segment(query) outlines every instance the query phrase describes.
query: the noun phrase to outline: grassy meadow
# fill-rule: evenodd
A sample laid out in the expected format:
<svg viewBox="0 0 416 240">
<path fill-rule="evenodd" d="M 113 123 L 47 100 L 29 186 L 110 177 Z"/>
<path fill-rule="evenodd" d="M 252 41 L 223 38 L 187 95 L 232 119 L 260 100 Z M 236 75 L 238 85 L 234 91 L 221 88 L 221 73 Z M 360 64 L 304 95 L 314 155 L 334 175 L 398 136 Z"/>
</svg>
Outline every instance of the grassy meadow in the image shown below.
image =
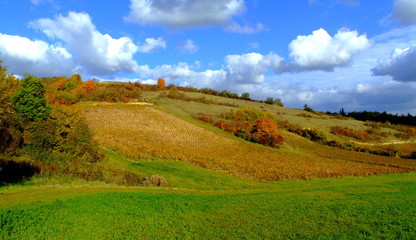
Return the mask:
<svg viewBox="0 0 416 240">
<path fill-rule="evenodd" d="M 197 239 L 414 239 L 416 235 L 416 207 L 415 192 L 416 175 L 412 173 L 376 176 L 361 178 L 324 179 L 309 181 L 289 181 L 277 184 L 266 183 L 262 186 L 231 190 L 199 190 L 164 188 L 129 188 L 105 186 L 21 187 L 20 189 L 3 189 L 0 214 L 0 238 L 5 239 Z"/>
<path fill-rule="evenodd" d="M 242 140 L 229 133 L 197 119 L 199 112 L 216 118 L 230 110 L 245 106 L 272 111 L 280 121 L 286 121 L 301 127 L 320 129 L 331 138 L 347 141 L 351 139 L 330 134 L 330 127 L 335 126 L 349 127 L 358 130 L 369 129 L 366 123 L 349 119 L 339 119 L 329 116 L 255 102 L 191 93 L 185 93 L 192 98 L 206 97 L 217 104 L 206 104 L 199 102 L 175 100 L 159 97 L 160 92 L 143 92 L 143 98 L 154 105 L 117 103 L 109 104 L 82 103 L 72 106 L 83 114 L 101 153 L 105 155 L 107 161 L 100 163 L 111 169 L 119 169 L 142 177 L 161 176 L 167 181 L 168 186 L 130 186 L 62 176 L 50 177 L 35 176 L 19 184 L 0 186 L 0 239 L 416 239 L 416 161 L 412 159 L 382 156 L 346 150 L 316 143 L 281 128 L 280 133 L 286 142 L 279 148 L 273 148 Z M 409 153 L 414 150 L 414 143 L 405 142 L 394 147 Z M 390 134 L 389 137 L 373 144 L 401 140 Z M 381 131 L 398 131 L 390 127 Z"/>
</svg>

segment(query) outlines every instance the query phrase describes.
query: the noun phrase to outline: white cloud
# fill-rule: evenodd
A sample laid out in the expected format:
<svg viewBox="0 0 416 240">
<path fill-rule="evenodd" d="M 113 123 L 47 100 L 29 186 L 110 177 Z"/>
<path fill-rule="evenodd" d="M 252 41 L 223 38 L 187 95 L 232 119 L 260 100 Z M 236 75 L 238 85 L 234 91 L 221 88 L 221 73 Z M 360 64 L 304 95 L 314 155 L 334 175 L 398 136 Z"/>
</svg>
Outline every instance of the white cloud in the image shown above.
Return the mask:
<svg viewBox="0 0 416 240">
<path fill-rule="evenodd" d="M 225 30 L 230 31 L 228 32 L 242 33 L 251 34 L 260 32 L 265 30 L 264 24 L 258 23 L 254 26 L 246 25 L 241 25 L 235 22 L 230 22 L 226 27 L 225 25 Z"/>
<path fill-rule="evenodd" d="M 264 74 L 268 71 L 272 69 L 278 69 L 281 64 L 283 59 L 279 56 L 275 54 L 271 53 L 267 55 L 262 55 L 258 53 L 249 53 L 242 55 L 229 55 L 225 57 L 225 61 L 227 65 L 224 70 L 226 71 L 227 75 L 227 79 L 232 82 L 239 84 L 259 84 L 264 82 Z"/>
<path fill-rule="evenodd" d="M 416 45 L 408 48 L 403 49 L 397 48 L 391 54 L 390 58 L 382 60 L 378 66 L 372 69 L 373 74 L 376 76 L 384 76 L 388 75 L 393 77 L 394 80 L 406 82 L 409 81 L 416 81 Z"/>
<path fill-rule="evenodd" d="M 188 28 L 214 26 L 222 26 L 228 31 L 240 33 L 255 33 L 264 30 L 264 26 L 260 23 L 255 25 L 254 27 L 247 25 L 242 26 L 231 19 L 236 16 L 242 13 L 246 10 L 245 1 L 241 0 L 174 0 L 170 1 L 162 0 L 131 0 L 129 17 L 124 18 L 128 21 L 143 25 L 150 24 L 162 25 L 168 28 Z"/>
<path fill-rule="evenodd" d="M 85 69 L 87 73 L 99 75 L 114 74 L 121 71 L 128 72 L 133 72 L 137 71 L 138 67 L 137 63 L 133 59 L 133 55 L 138 51 L 138 47 L 133 43 L 131 39 L 127 37 L 122 37 L 116 40 L 107 34 L 101 34 L 95 27 L 91 20 L 90 16 L 86 13 L 69 12 L 68 16 L 59 15 L 52 19 L 45 18 L 36 20 L 31 23 L 32 26 L 41 30 L 48 36 L 52 38 L 58 38 L 66 43 L 66 48 L 71 51 L 76 59 Z"/>
<path fill-rule="evenodd" d="M 165 40 L 161 38 L 154 39 L 156 38 L 146 38 L 144 44 L 138 47 L 138 51 L 145 53 L 152 53 L 156 51 L 161 48 L 166 49 L 167 43 L 166 45 L 166 40 Z"/>
<path fill-rule="evenodd" d="M 365 35 L 358 36 L 358 32 L 342 29 L 336 34 L 332 38 L 324 29 L 313 31 L 312 35 L 304 36 L 299 36 L 289 44 L 290 56 L 295 63 L 301 68 L 309 70 L 321 70 L 332 71 L 335 67 L 347 65 L 355 55 L 362 51 L 370 46 L 370 42 Z"/>
<path fill-rule="evenodd" d="M 5 64 L 9 66 L 11 73 L 21 75 L 27 73 L 35 75 L 40 77 L 62 75 L 68 75 L 74 73 L 74 66 L 72 62 L 72 55 L 63 48 L 58 46 L 52 45 L 42 41 L 36 40 L 33 41 L 27 38 L 18 36 L 2 34 L 0 32 L 0 58 L 3 59 Z"/>
<path fill-rule="evenodd" d="M 360 3 L 356 0 L 336 0 L 337 3 L 344 4 L 348 6 L 358 6 Z"/>
<path fill-rule="evenodd" d="M 409 26 L 410 25 L 416 24 L 416 1 L 414 0 L 395 0 L 393 13 L 389 16 L 389 19 L 399 21 L 401 25 Z"/>
<path fill-rule="evenodd" d="M 38 5 L 46 3 L 52 3 L 55 1 L 53 0 L 30 0 L 30 2 L 34 5 Z"/>
<path fill-rule="evenodd" d="M 178 48 L 179 48 L 181 53 L 183 54 L 187 53 L 192 54 L 196 53 L 199 49 L 197 45 L 190 39 L 188 39 L 186 40 L 180 44 L 179 44 Z"/>
</svg>

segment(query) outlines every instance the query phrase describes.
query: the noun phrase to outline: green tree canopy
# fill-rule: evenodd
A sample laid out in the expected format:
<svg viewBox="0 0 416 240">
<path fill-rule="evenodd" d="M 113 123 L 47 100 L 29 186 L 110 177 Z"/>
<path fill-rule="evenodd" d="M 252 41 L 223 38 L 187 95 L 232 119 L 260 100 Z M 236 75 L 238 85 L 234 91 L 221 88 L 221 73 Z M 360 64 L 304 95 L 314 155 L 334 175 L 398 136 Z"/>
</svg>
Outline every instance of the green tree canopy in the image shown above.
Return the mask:
<svg viewBox="0 0 416 240">
<path fill-rule="evenodd" d="M 250 94 L 247 92 L 245 92 L 241 94 L 241 97 L 244 99 L 250 99 Z"/>
<path fill-rule="evenodd" d="M 46 120 L 49 116 L 51 109 L 47 104 L 47 101 L 45 95 L 45 89 L 43 84 L 40 79 L 30 75 L 26 75 L 24 79 L 22 80 L 20 89 L 17 93 L 13 98 L 13 102 L 23 122 L 32 121 L 42 121 Z"/>
</svg>

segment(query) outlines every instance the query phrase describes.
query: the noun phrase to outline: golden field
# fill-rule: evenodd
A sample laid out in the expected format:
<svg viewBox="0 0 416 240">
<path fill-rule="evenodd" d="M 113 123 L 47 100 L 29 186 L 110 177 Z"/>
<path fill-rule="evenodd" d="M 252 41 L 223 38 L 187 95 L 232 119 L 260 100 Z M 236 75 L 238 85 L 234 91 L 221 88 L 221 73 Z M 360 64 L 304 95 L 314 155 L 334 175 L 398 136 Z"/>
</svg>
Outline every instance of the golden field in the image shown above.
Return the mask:
<svg viewBox="0 0 416 240">
<path fill-rule="evenodd" d="M 415 160 L 384 157 L 339 149 L 316 144 L 296 135 L 286 132 L 281 132 L 286 142 L 282 149 L 274 149 L 260 145 L 236 140 L 210 131 L 162 111 L 152 106 L 145 106 L 125 104 L 100 105 L 84 105 L 78 106 L 84 113 L 96 140 L 100 145 L 132 158 L 141 160 L 164 159 L 175 159 L 194 163 L 214 171 L 224 172 L 241 177 L 262 180 L 309 179 L 327 177 L 354 176 L 407 172 L 416 169 L 416 164 Z"/>
</svg>

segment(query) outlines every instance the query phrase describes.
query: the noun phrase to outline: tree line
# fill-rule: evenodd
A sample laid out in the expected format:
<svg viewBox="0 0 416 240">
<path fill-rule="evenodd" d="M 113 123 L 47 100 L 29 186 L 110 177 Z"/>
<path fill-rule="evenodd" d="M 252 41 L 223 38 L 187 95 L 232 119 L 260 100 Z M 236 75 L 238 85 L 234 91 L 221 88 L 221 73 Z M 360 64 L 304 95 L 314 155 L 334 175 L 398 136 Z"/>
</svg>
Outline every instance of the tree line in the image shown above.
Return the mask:
<svg viewBox="0 0 416 240">
<path fill-rule="evenodd" d="M 396 113 L 396 114 L 387 113 L 386 111 L 382 112 L 372 111 L 357 111 L 349 112 L 347 113 L 343 108 L 337 113 L 330 113 L 328 114 L 334 115 L 338 115 L 346 117 L 350 117 L 361 121 L 370 121 L 386 123 L 407 125 L 412 126 L 416 126 L 416 115 L 414 116 L 409 113 L 405 115 L 403 114 L 400 115 Z"/>
</svg>

